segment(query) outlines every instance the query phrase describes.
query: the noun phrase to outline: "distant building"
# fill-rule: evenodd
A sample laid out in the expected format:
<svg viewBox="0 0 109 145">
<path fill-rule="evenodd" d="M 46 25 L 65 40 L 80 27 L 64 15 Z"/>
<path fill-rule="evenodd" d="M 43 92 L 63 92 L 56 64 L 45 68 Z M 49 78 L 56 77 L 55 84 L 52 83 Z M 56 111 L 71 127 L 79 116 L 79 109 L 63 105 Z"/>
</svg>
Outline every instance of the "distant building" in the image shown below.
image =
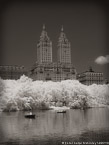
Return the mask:
<svg viewBox="0 0 109 145">
<path fill-rule="evenodd" d="M 76 79 L 76 71 L 74 67 L 73 68 L 72 64 L 69 64 L 65 65 L 67 64 L 55 63 L 46 63 L 40 64 L 36 63 L 31 70 L 29 76 L 34 80 L 39 80 L 48 81 L 46 80 L 59 81 L 69 79 Z"/>
<path fill-rule="evenodd" d="M 109 84 L 109 82 L 107 78 L 104 79 L 104 84 Z"/>
<path fill-rule="evenodd" d="M 102 72 L 94 72 L 90 66 L 89 70 L 78 74 L 77 77 L 77 78 L 81 83 L 86 85 L 99 84 L 103 84 L 104 83 L 103 74 Z"/>
<path fill-rule="evenodd" d="M 45 26 L 43 26 L 43 29 L 41 34 L 40 39 L 37 45 L 37 62 L 32 66 L 30 70 L 29 75 L 33 80 L 41 80 L 48 81 L 46 80 L 59 81 L 69 79 L 76 79 L 76 70 L 73 66 L 71 62 L 71 48 L 70 43 L 66 37 L 66 36 L 63 30 L 63 27 L 62 27 L 58 42 L 58 58 L 57 62 L 53 62 L 52 57 L 52 43 L 50 39 L 47 34 L 47 32 L 45 28 Z"/>
<path fill-rule="evenodd" d="M 61 63 L 66 63 L 64 64 L 68 63 L 71 64 L 71 47 L 70 43 L 66 37 L 66 36 L 63 30 L 63 27 L 62 27 L 60 35 L 58 42 L 58 62 Z"/>
<path fill-rule="evenodd" d="M 2 65 L 4 66 L 0 66 L 0 77 L 3 79 L 19 79 L 21 75 L 22 77 L 23 73 L 25 75 L 27 75 L 27 70 L 23 67 L 25 66 L 16 66 L 6 65 Z"/>
<path fill-rule="evenodd" d="M 41 34 L 40 39 L 37 45 L 37 59 L 38 63 L 51 63 L 52 61 L 52 43 L 50 39 L 47 34 L 46 30 L 45 29 L 45 25 L 43 25 L 43 29 Z"/>
</svg>

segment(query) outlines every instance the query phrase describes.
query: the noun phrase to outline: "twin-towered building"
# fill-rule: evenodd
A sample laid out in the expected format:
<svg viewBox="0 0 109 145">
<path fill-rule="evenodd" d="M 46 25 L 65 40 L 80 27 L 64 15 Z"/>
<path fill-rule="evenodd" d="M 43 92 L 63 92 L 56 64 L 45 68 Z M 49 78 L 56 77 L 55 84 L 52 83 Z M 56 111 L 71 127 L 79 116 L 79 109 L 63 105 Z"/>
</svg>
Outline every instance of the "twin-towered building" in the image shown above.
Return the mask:
<svg viewBox="0 0 109 145">
<path fill-rule="evenodd" d="M 52 42 L 48 36 L 47 32 L 45 28 L 45 25 L 43 25 L 43 27 L 40 38 L 37 45 L 37 60 L 35 64 L 34 64 L 28 72 L 24 67 L 20 66 L 0 66 L 0 77 L 4 79 L 19 79 L 21 75 L 25 74 L 26 75 L 27 75 L 34 80 L 41 80 L 45 81 L 49 80 L 54 81 L 59 81 L 68 79 L 73 80 L 73 79 L 77 79 L 82 83 L 86 85 L 90 85 L 94 83 L 97 84 L 103 84 L 104 82 L 103 73 L 99 72 L 94 72 L 90 66 L 90 70 L 77 74 L 76 70 L 71 62 L 71 45 L 64 32 L 63 27 L 61 29 L 57 44 L 57 62 L 53 62 L 52 51 Z"/>
<path fill-rule="evenodd" d="M 73 66 L 71 62 L 71 47 L 70 43 L 67 38 L 64 32 L 63 27 L 61 29 L 60 35 L 58 40 L 57 49 L 57 62 L 53 62 L 52 51 L 52 42 L 48 36 L 47 32 L 45 28 L 45 25 L 43 25 L 43 29 L 41 33 L 40 39 L 37 45 L 37 61 L 33 67 L 31 68 L 30 73 L 30 77 L 31 77 L 35 80 L 46 80 L 59 81 L 69 79 L 76 79 L 76 70 Z"/>
<path fill-rule="evenodd" d="M 40 39 L 37 45 L 37 62 L 40 63 L 51 63 L 53 62 L 52 57 L 52 42 L 49 37 L 48 38 L 47 32 L 45 28 L 45 25 L 43 25 L 43 29 L 41 34 Z M 71 64 L 71 48 L 70 43 L 66 37 L 66 36 L 63 30 L 63 26 L 61 29 L 60 35 L 58 41 L 58 62 L 61 63 L 66 63 L 64 64 L 68 63 Z"/>
</svg>

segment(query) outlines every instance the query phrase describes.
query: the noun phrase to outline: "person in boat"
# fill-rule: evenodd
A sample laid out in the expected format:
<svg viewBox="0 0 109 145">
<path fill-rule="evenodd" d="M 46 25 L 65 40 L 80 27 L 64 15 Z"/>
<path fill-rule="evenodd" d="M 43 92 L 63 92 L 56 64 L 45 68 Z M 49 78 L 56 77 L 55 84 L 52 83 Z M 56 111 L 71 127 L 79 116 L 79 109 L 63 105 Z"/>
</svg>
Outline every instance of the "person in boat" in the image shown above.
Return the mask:
<svg viewBox="0 0 109 145">
<path fill-rule="evenodd" d="M 32 115 L 32 112 L 30 112 L 29 115 Z"/>
</svg>

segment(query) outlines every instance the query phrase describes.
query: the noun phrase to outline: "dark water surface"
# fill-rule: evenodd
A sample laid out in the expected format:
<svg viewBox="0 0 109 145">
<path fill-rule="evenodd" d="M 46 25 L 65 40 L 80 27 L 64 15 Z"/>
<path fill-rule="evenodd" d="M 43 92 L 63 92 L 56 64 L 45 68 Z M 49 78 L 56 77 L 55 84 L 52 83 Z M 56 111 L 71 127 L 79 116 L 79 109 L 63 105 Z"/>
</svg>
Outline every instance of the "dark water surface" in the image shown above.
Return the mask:
<svg viewBox="0 0 109 145">
<path fill-rule="evenodd" d="M 67 110 L 67 113 L 63 114 L 57 113 L 57 112 L 53 110 L 43 111 L 34 111 L 35 115 L 36 113 L 36 118 L 34 119 L 26 119 L 24 116 L 26 112 L 21 112 L 23 111 L 17 112 L 1 112 L 0 115 L 0 145 L 60 145 L 64 143 L 64 144 L 69 142 L 73 144 L 73 142 L 103 142 L 109 142 L 109 109 L 107 108 L 92 108 L 94 109 L 80 110 Z"/>
</svg>

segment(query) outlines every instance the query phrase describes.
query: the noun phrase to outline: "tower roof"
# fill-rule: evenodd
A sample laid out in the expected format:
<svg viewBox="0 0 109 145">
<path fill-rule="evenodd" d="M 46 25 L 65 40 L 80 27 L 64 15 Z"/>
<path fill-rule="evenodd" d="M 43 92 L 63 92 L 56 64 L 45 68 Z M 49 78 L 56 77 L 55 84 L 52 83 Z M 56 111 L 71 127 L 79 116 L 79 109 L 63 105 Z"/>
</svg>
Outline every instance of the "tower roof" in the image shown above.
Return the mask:
<svg viewBox="0 0 109 145">
<path fill-rule="evenodd" d="M 45 30 L 45 24 L 43 24 L 43 30 Z"/>
<path fill-rule="evenodd" d="M 62 24 L 60 35 L 59 38 L 59 42 L 68 42 L 68 38 L 67 40 L 66 35 L 64 32 L 64 29 Z"/>
<path fill-rule="evenodd" d="M 64 30 L 63 25 L 62 24 L 61 31 L 62 33 Z"/>
<path fill-rule="evenodd" d="M 49 38 L 47 34 L 46 27 L 45 29 L 45 24 L 43 24 L 42 30 L 40 38 L 41 41 L 49 40 Z"/>
</svg>

